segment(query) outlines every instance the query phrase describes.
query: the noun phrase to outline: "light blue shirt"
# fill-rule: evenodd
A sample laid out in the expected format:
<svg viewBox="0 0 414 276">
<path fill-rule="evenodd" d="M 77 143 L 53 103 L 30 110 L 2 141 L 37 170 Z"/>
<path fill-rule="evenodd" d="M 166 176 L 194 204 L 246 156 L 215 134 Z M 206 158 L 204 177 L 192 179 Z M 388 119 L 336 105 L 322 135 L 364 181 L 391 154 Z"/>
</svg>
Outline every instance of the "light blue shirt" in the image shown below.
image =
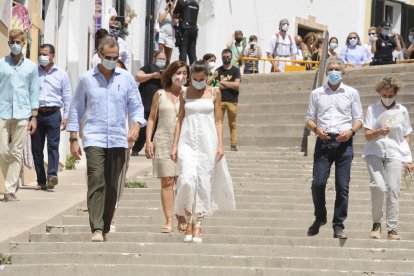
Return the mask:
<svg viewBox="0 0 414 276">
<path fill-rule="evenodd" d="M 64 107 L 63 118 L 66 119 L 68 118 L 69 108 L 72 96 L 71 86 L 69 81 L 68 74 L 54 65 L 49 72 L 45 71 L 40 65 L 38 70 L 39 74 L 40 95 L 39 98 L 39 107 Z"/>
<path fill-rule="evenodd" d="M 347 64 L 351 64 L 357 67 L 359 67 L 371 61 L 364 46 L 358 45 L 353 48 L 352 46 L 347 46 L 341 50 L 340 56 L 343 61 Z"/>
<path fill-rule="evenodd" d="M 91 146 L 103 148 L 116 148 L 114 147 L 128 148 L 126 124 L 127 120 L 127 113 L 129 113 L 131 119 L 134 123 L 138 122 L 142 127 L 146 125 L 146 121 L 144 118 L 144 109 L 138 88 L 131 74 L 127 71 L 116 67 L 114 73 L 109 81 L 99 72 L 98 65 L 81 76 L 70 106 L 68 120 L 67 131 L 72 132 L 79 132 L 82 120 L 82 139 L 84 148 Z"/>
<path fill-rule="evenodd" d="M 12 57 L 9 55 L 0 60 L 0 118 L 5 119 L 28 119 L 31 115 L 31 109 L 37 109 L 39 105 L 39 87 L 38 66 L 33 62 L 23 57 L 18 65 L 14 64 Z"/>
</svg>

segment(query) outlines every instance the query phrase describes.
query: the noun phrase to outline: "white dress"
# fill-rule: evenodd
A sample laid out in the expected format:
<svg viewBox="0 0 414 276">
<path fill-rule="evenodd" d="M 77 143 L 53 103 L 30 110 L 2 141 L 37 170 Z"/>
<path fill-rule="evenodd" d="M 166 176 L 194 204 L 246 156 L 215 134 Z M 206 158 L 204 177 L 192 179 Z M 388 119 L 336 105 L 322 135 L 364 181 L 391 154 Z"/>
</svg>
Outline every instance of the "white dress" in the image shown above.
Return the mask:
<svg viewBox="0 0 414 276">
<path fill-rule="evenodd" d="M 210 99 L 187 99 L 185 90 L 184 92 L 185 106 L 185 114 L 182 124 L 178 148 L 178 153 L 179 175 L 177 183 L 177 192 L 174 205 L 174 213 L 183 216 L 185 215 L 185 210 L 192 212 L 193 217 L 196 218 L 198 214 L 211 215 L 215 210 L 230 209 L 235 209 L 235 204 L 232 180 L 227 167 L 226 161 L 224 156 L 219 162 L 215 162 L 215 158 L 218 142 L 214 113 L 214 96 Z"/>
</svg>

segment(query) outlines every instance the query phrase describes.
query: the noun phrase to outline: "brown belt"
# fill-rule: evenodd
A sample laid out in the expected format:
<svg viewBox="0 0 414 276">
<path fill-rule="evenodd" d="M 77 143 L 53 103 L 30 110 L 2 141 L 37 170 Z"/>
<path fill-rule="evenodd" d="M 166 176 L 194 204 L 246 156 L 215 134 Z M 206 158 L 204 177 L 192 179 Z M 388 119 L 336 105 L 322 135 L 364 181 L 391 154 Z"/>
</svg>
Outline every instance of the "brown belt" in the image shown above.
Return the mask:
<svg viewBox="0 0 414 276">
<path fill-rule="evenodd" d="M 54 112 L 60 109 L 60 107 L 56 106 L 52 106 L 54 107 L 39 107 L 38 112 L 43 113 Z"/>
</svg>

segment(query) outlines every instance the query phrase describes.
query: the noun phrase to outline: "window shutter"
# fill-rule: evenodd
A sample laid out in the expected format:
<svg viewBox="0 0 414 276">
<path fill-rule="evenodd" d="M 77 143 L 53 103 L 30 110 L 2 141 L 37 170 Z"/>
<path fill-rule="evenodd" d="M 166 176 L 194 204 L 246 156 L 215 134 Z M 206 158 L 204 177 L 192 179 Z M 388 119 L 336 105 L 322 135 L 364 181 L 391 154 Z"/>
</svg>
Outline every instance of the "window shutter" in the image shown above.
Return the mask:
<svg viewBox="0 0 414 276">
<path fill-rule="evenodd" d="M 378 27 L 379 25 L 384 19 L 385 0 L 373 0 L 372 5 L 371 24 L 371 26 L 375 26 Z"/>
</svg>

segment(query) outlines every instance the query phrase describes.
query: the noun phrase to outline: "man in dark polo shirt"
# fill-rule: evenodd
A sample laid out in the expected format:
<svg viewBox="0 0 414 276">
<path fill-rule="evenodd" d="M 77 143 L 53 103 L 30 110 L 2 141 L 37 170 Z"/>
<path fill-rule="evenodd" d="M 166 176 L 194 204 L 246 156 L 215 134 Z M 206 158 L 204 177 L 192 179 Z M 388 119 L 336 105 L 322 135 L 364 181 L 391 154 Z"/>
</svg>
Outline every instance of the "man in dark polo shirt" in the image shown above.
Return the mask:
<svg viewBox="0 0 414 276">
<path fill-rule="evenodd" d="M 374 55 L 373 61 L 369 65 L 378 65 L 395 64 L 392 53 L 394 50 L 401 51 L 401 44 L 397 35 L 393 34 L 391 31 L 391 23 L 383 21 L 379 26 L 379 32 L 378 37 L 374 37 L 373 42 L 371 47 L 371 51 Z"/>
<path fill-rule="evenodd" d="M 236 119 L 238 107 L 239 85 L 240 87 L 241 76 L 239 68 L 234 67 L 231 63 L 232 57 L 232 53 L 230 49 L 224 49 L 222 52 L 222 58 L 223 66 L 219 67 L 217 70 L 218 75 L 217 79 L 219 82 L 219 88 L 221 92 L 222 99 L 221 100 L 221 104 L 223 115 L 223 117 L 227 109 L 228 115 L 228 121 L 230 129 L 231 151 L 237 151 L 237 128 Z"/>
</svg>

